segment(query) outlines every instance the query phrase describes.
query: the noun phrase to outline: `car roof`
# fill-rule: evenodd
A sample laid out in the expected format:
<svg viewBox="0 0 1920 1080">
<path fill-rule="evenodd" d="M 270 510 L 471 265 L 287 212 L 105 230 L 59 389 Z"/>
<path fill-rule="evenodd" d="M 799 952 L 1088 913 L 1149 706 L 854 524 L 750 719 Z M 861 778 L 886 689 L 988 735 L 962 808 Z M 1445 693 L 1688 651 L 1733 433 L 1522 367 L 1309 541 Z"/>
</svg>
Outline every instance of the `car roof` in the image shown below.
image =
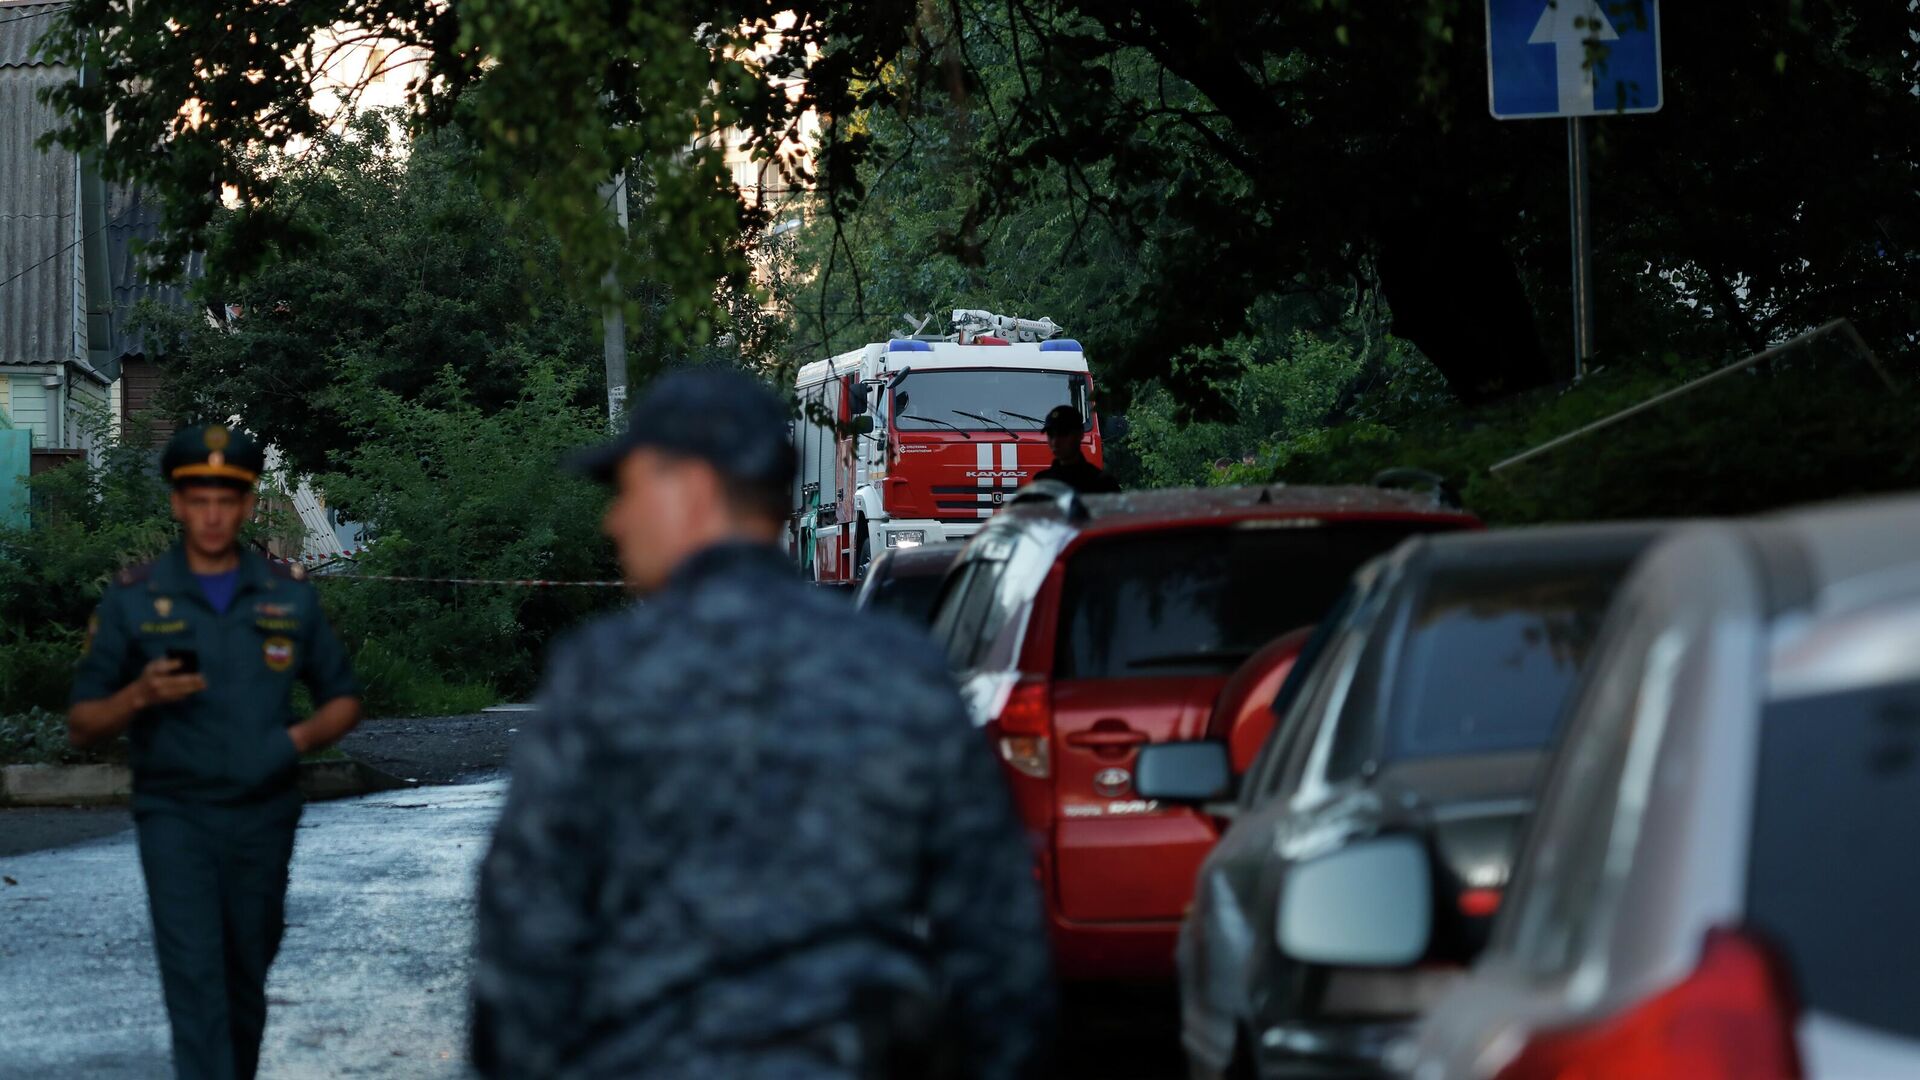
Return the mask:
<svg viewBox="0 0 1920 1080">
<path fill-rule="evenodd" d="M 1850 597 L 1867 600 L 1920 586 L 1920 497 L 1910 495 L 1850 501 L 1792 510 L 1756 520 L 1747 525 L 1747 536 L 1760 554 L 1761 572 L 1771 594 L 1787 602 L 1774 605 L 1776 609 L 1803 606 L 1817 597 L 1846 604 Z M 1791 603 L 1797 592 L 1802 603 Z"/>
<path fill-rule="evenodd" d="M 1517 562 L 1633 558 L 1676 525 L 1669 521 L 1631 521 L 1518 527 L 1475 532 L 1427 534 L 1411 538 L 1404 544 L 1432 569 L 1451 570 L 1496 567 Z"/>
<path fill-rule="evenodd" d="M 1240 518 L 1263 515 L 1367 519 L 1416 517 L 1472 523 L 1478 521 L 1466 511 L 1440 504 L 1429 494 L 1364 486 L 1277 485 L 1162 489 L 1085 496 L 1043 493 L 1028 489 L 996 515 L 1015 521 L 1069 521 L 1090 532 L 1193 523 L 1219 518 Z"/>
</svg>

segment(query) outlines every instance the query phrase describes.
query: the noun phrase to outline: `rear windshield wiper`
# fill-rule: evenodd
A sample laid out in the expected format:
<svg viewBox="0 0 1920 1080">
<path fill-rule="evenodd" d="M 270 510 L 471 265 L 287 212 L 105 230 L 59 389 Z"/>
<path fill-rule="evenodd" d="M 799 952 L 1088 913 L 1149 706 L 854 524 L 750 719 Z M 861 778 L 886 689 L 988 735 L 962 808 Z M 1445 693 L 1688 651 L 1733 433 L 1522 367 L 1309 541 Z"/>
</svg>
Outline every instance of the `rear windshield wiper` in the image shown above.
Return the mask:
<svg viewBox="0 0 1920 1080">
<path fill-rule="evenodd" d="M 946 421 L 909 414 L 901 414 L 898 418 L 920 422 L 941 425 L 961 434 L 963 438 L 971 439 L 971 435 L 966 431 L 958 426 Z"/>
<path fill-rule="evenodd" d="M 1253 653 L 1246 651 L 1224 651 L 1165 654 L 1129 659 L 1125 665 L 1130 668 L 1170 667 L 1197 664 L 1230 664 L 1236 666 L 1250 658 Z"/>
<path fill-rule="evenodd" d="M 983 416 L 960 410 L 952 410 L 956 415 L 960 415 L 989 424 L 1008 434 L 1014 441 L 1018 442 L 1018 436 L 1010 427 L 999 421 Z"/>
</svg>

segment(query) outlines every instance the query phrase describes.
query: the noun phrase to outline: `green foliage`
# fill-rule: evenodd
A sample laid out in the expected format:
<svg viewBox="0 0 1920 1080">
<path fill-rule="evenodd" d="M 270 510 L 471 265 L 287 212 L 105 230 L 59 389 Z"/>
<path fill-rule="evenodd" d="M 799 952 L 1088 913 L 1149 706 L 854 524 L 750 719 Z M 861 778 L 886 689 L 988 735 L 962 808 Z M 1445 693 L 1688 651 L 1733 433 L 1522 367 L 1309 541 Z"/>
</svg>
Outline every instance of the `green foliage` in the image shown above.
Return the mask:
<svg viewBox="0 0 1920 1080">
<path fill-rule="evenodd" d="M 560 470 L 566 453 L 605 437 L 596 412 L 575 405 L 581 376 L 561 362 L 528 357 L 520 397 L 499 411 L 485 412 L 453 368 L 443 368 L 426 391 L 412 398 L 378 386 L 377 365 L 355 362 L 347 366 L 345 385 L 329 393 L 352 401 L 355 447 L 340 456 L 340 469 L 317 478 L 332 504 L 369 526 L 374 543 L 352 572 L 380 576 L 504 579 L 605 580 L 616 578 L 609 548 L 598 535 L 604 492 Z M 366 581 L 328 581 L 321 575 L 322 594 L 368 688 L 375 711 L 486 704 L 528 691 L 535 682 L 544 644 L 558 631 L 620 601 L 617 589 L 519 588 Z"/>
<path fill-rule="evenodd" d="M 1239 377 L 1221 391 L 1234 419 L 1182 421 L 1177 404 L 1170 393 L 1155 384 L 1136 396 L 1128 412 L 1133 430 L 1124 444 L 1131 462 L 1126 479 L 1135 486 L 1165 487 L 1225 483 L 1239 465 L 1250 463 L 1264 446 L 1300 438 L 1320 429 L 1341 403 L 1344 391 L 1362 376 L 1362 362 L 1345 342 L 1320 340 L 1297 332 L 1280 355 L 1255 355 L 1252 341 L 1240 340 L 1228 349 L 1241 366 Z"/>
<path fill-rule="evenodd" d="M 1920 487 L 1920 425 L 1908 394 L 1893 391 L 1857 358 L 1805 347 L 1769 364 L 1719 380 L 1496 475 L 1488 470 L 1500 461 L 1643 402 L 1706 372 L 1705 366 L 1674 363 L 1663 370 L 1604 370 L 1566 391 L 1537 393 L 1492 407 L 1394 412 L 1280 441 L 1262 449 L 1259 465 L 1240 474 L 1243 478 L 1304 483 L 1364 483 L 1385 468 L 1410 465 L 1439 473 L 1458 486 L 1468 507 L 1493 524 L 1517 524 L 1577 520 L 1751 514 L 1790 505 Z"/>
<path fill-rule="evenodd" d="M 473 400 L 489 410 L 517 399 L 529 356 L 575 356 L 580 372 L 599 372 L 599 311 L 580 299 L 552 239 L 509 221 L 500 207 L 482 197 L 473 176 L 473 153 L 459 139 L 443 136 L 405 144 L 394 142 L 385 116 L 364 117 L 342 136 L 324 135 L 304 154 L 288 159 L 258 156 L 258 168 L 274 170 L 299 222 L 328 238 L 325 253 L 289 251 L 242 283 L 214 282 L 220 301 L 240 308 L 240 318 L 216 327 L 194 312 L 148 314 L 152 335 L 165 344 L 171 411 L 180 416 L 239 414 L 301 473 L 326 469 L 330 450 L 349 444 L 355 402 L 332 391 L 345 384 L 348 365 L 355 365 L 371 386 L 407 396 L 425 392 L 445 366 L 460 370 Z M 222 218 L 212 263 L 222 269 L 221 251 L 246 228 L 245 217 Z M 583 382 L 579 404 L 600 400 Z"/>
<path fill-rule="evenodd" d="M 125 739 L 114 740 L 102 746 L 79 750 L 68 743 L 64 712 L 35 707 L 13 714 L 0 713 L 0 765 L 25 764 L 83 764 L 126 760 L 127 746 Z"/>
</svg>

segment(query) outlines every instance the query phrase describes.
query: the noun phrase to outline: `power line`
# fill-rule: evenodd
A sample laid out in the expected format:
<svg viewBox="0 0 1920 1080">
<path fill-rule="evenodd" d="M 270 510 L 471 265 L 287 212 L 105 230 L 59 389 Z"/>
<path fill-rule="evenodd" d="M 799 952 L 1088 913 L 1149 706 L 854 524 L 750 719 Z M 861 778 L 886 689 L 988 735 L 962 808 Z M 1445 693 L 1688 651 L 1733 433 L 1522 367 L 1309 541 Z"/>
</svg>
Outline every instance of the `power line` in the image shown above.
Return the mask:
<svg viewBox="0 0 1920 1080">
<path fill-rule="evenodd" d="M 82 237 L 54 251 L 45 257 L 8 278 L 0 282 L 0 290 L 8 286 L 86 242 L 105 230 L 108 226 L 101 226 L 90 231 Z"/>
<path fill-rule="evenodd" d="M 57 14 L 64 10 L 65 5 L 63 4 L 45 10 L 26 15 L 16 16 L 5 19 L 0 19 L 0 25 L 32 19 Z"/>
</svg>

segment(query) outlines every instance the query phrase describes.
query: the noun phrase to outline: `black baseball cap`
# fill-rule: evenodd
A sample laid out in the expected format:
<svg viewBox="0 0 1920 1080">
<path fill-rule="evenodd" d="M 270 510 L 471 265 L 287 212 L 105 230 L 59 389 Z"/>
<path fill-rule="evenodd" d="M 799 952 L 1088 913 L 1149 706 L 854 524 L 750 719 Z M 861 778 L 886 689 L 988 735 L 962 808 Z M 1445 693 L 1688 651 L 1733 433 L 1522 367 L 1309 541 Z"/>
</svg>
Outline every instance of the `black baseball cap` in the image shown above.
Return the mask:
<svg viewBox="0 0 1920 1080">
<path fill-rule="evenodd" d="M 1043 432 L 1050 435 L 1057 433 L 1083 433 L 1086 429 L 1086 421 L 1077 408 L 1069 403 L 1053 407 L 1046 415 L 1043 424 Z"/>
<path fill-rule="evenodd" d="M 602 483 L 610 483 L 620 463 L 636 449 L 654 449 L 707 462 L 728 479 L 761 488 L 791 484 L 798 467 L 790 432 L 792 415 L 785 401 L 763 382 L 740 370 L 713 367 L 676 370 L 655 378 L 629 408 L 627 430 L 615 441 L 580 452 L 570 463 L 575 470 Z"/>
</svg>

